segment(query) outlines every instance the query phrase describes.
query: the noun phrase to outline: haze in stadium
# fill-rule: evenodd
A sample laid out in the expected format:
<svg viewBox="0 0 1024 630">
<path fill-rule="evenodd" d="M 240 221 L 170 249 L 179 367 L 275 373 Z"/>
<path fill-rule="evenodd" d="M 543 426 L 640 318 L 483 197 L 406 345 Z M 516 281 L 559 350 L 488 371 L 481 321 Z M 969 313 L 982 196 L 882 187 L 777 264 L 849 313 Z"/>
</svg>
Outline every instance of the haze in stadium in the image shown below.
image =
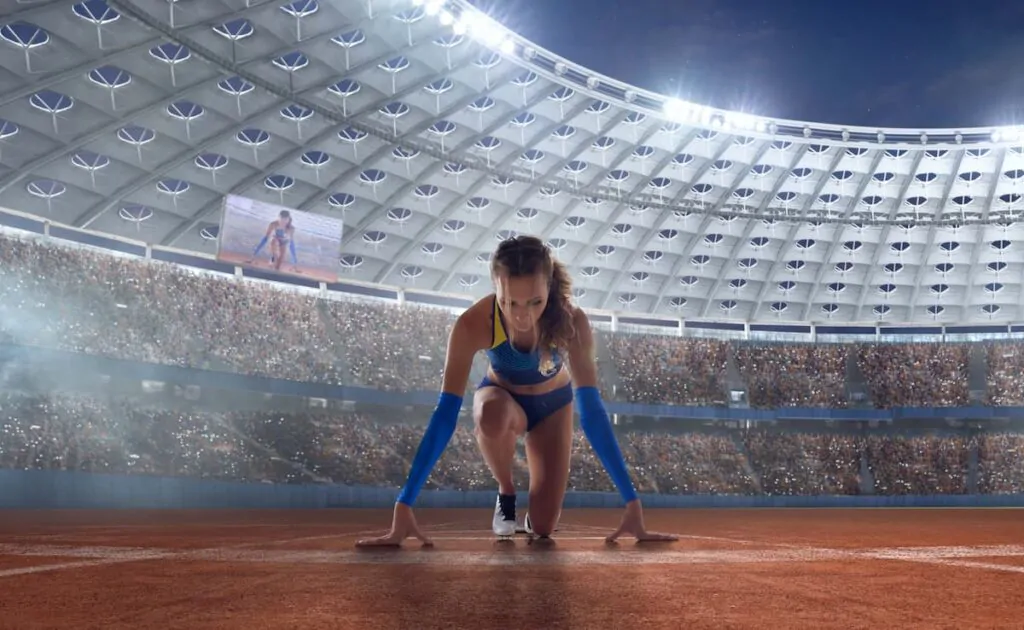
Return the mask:
<svg viewBox="0 0 1024 630">
<path fill-rule="evenodd" d="M 616 628 L 1015 627 L 1022 606 L 1024 471 L 1023 129 L 1017 7 L 964 5 L 939 12 L 907 3 L 753 5 L 733 2 L 500 4 L 454 0 L 0 0 L 0 605 L 3 627 Z M 567 496 L 552 540 L 537 539 L 526 524 L 531 481 L 526 438 L 518 440 L 512 474 L 518 497 L 518 533 L 499 540 L 492 520 L 506 509 L 478 446 L 472 403 L 489 364 L 479 352 L 465 387 L 460 422 L 413 508 L 431 548 L 409 538 L 398 551 L 356 549 L 355 541 L 384 533 L 438 400 L 450 332 L 462 312 L 494 291 L 489 262 L 498 245 L 519 234 L 539 237 L 573 277 L 573 299 L 593 327 L 599 390 L 651 529 L 679 537 L 669 544 L 605 543 L 623 516 L 623 500 L 581 426 L 573 428 Z"/>
</svg>

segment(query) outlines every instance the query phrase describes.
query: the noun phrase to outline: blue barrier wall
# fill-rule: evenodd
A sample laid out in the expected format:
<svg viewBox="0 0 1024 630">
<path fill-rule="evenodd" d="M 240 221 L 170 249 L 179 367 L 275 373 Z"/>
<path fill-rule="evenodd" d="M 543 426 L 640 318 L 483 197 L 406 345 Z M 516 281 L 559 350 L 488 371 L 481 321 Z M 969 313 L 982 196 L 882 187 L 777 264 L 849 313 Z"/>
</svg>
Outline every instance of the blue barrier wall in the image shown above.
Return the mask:
<svg viewBox="0 0 1024 630">
<path fill-rule="evenodd" d="M 397 496 L 397 489 L 324 485 L 287 485 L 210 481 L 194 479 L 84 473 L 68 471 L 36 471 L 0 470 L 0 509 L 161 509 L 246 508 L 250 509 L 391 508 Z M 644 495 L 643 500 L 647 508 L 859 507 L 1024 507 L 1024 495 L 842 496 L 787 497 L 783 496 L 710 496 Z M 416 507 L 456 507 L 493 508 L 495 494 L 489 491 L 423 491 Z M 565 508 L 618 508 L 623 504 L 616 493 L 568 493 Z"/>
</svg>

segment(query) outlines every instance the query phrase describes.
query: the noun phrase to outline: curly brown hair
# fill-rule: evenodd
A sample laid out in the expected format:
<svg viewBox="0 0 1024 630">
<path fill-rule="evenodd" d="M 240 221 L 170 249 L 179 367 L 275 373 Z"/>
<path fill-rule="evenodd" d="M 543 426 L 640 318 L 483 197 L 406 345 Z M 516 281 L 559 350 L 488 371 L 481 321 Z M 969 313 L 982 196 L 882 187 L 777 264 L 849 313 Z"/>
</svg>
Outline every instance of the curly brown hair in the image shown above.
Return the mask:
<svg viewBox="0 0 1024 630">
<path fill-rule="evenodd" d="M 510 277 L 520 277 L 541 274 L 549 279 L 549 292 L 547 304 L 539 320 L 537 346 L 545 353 L 553 349 L 565 351 L 576 336 L 572 295 L 572 282 L 565 265 L 553 257 L 549 248 L 538 237 L 523 235 L 501 241 L 491 260 L 491 277 L 495 279 L 501 274 L 506 274 Z"/>
</svg>

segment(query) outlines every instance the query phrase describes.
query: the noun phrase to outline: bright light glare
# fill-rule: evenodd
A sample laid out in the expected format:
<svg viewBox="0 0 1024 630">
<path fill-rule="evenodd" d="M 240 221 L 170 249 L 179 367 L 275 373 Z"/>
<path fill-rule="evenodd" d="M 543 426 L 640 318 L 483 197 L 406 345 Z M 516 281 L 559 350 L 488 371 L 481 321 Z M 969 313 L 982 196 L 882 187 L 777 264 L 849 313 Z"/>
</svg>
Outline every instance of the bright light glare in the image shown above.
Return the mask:
<svg viewBox="0 0 1024 630">
<path fill-rule="evenodd" d="M 1022 127 L 1007 127 L 996 129 L 992 132 L 991 137 L 993 142 L 1013 142 L 1021 140 L 1022 136 Z"/>
<path fill-rule="evenodd" d="M 466 33 L 487 47 L 494 49 L 500 49 L 506 37 L 506 31 L 498 24 L 482 13 L 475 11 L 465 11 L 462 15 L 460 21 L 463 25 Z"/>
<path fill-rule="evenodd" d="M 736 129 L 745 130 L 750 130 L 763 131 L 765 127 L 764 121 L 755 116 L 748 114 L 736 112 L 726 112 L 724 116 L 726 124 Z"/>
<path fill-rule="evenodd" d="M 681 100 L 673 98 L 666 101 L 663 106 L 663 111 L 666 116 L 674 120 L 682 119 L 686 118 L 688 111 L 688 105 Z"/>
</svg>

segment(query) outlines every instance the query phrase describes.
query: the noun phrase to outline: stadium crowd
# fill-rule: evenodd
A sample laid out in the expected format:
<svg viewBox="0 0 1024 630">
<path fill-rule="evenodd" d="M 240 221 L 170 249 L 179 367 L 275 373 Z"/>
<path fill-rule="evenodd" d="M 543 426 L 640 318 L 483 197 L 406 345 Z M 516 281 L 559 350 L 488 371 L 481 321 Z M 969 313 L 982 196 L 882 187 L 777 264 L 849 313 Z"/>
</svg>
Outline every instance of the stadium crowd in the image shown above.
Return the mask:
<svg viewBox="0 0 1024 630">
<path fill-rule="evenodd" d="M 258 411 L 222 413 L 160 408 L 123 398 L 96 398 L 70 393 L 43 395 L 8 391 L 0 394 L 0 468 L 49 469 L 289 483 L 334 483 L 397 488 L 402 484 L 424 427 L 390 413 L 326 411 L 292 412 Z M 780 495 L 861 494 L 867 485 L 876 494 L 961 494 L 967 492 L 971 452 L 977 453 L 977 485 L 980 492 L 1007 493 L 1024 491 L 1024 435 L 1000 432 L 967 436 L 961 433 L 900 435 L 895 433 L 789 432 L 771 430 L 660 433 L 624 431 L 619 438 L 639 489 L 664 494 L 736 495 L 763 494 Z M 494 482 L 478 451 L 471 426 L 461 424 L 426 487 L 457 489 L 494 489 Z M 585 439 L 578 431 L 573 445 L 571 489 L 583 491 L 613 491 L 610 480 Z M 516 463 L 517 484 L 527 487 L 527 463 L 521 446 Z"/>
<path fill-rule="evenodd" d="M 306 291 L 200 272 L 185 267 L 2 234 L 0 238 L 0 341 L 65 349 L 104 356 L 306 381 L 364 385 L 383 390 L 437 390 L 452 313 L 443 309 L 333 299 Z M 400 485 L 423 429 L 400 418 L 364 414 L 182 411 L 154 408 L 124 399 L 99 400 L 68 394 L 40 396 L 8 391 L 0 400 L 0 466 L 291 482 L 327 482 L 395 486 Z M 984 492 L 1014 492 L 1024 488 L 1024 438 L 1014 433 L 905 435 L 886 433 L 806 433 L 756 430 L 739 432 L 625 433 L 621 440 L 638 484 L 643 490 L 687 494 L 816 494 L 965 492 L 971 460 L 977 462 L 977 488 Z M 747 387 L 752 406 L 846 407 L 848 374 L 852 364 L 863 374 L 876 407 L 962 405 L 967 403 L 970 349 L 967 344 L 774 344 L 603 332 L 598 335 L 600 369 L 605 397 L 633 402 L 702 405 L 723 404 L 735 378 Z M 461 427 L 429 483 L 438 488 L 493 488 L 469 427 Z M 1002 341 L 986 345 L 988 405 L 1024 405 L 1022 344 Z M 577 490 L 610 490 L 610 482 L 582 436 L 576 436 L 570 484 Z M 528 471 L 521 451 L 516 476 L 524 481 Z M 478 363 L 468 394 L 483 367 Z"/>
<path fill-rule="evenodd" d="M 385 390 L 437 390 L 442 369 L 447 336 L 456 315 L 446 309 L 321 297 L 308 291 L 198 271 L 190 268 L 51 242 L 0 235 L 0 334 L 5 340 L 120 358 L 231 371 L 294 380 L 360 385 Z M 601 365 L 602 385 L 607 398 L 632 402 L 695 405 L 725 404 L 730 368 L 742 379 L 753 407 L 804 406 L 839 408 L 849 404 L 845 385 L 851 355 L 865 376 L 873 404 L 881 409 L 896 406 L 954 406 L 968 403 L 968 344 L 774 344 L 640 334 L 599 334 L 609 360 Z M 1024 353 L 1017 342 L 992 342 L 987 350 L 989 405 L 1024 405 L 1024 384 L 1016 377 L 1024 366 Z M 484 368 L 479 356 L 473 382 Z"/>
</svg>

